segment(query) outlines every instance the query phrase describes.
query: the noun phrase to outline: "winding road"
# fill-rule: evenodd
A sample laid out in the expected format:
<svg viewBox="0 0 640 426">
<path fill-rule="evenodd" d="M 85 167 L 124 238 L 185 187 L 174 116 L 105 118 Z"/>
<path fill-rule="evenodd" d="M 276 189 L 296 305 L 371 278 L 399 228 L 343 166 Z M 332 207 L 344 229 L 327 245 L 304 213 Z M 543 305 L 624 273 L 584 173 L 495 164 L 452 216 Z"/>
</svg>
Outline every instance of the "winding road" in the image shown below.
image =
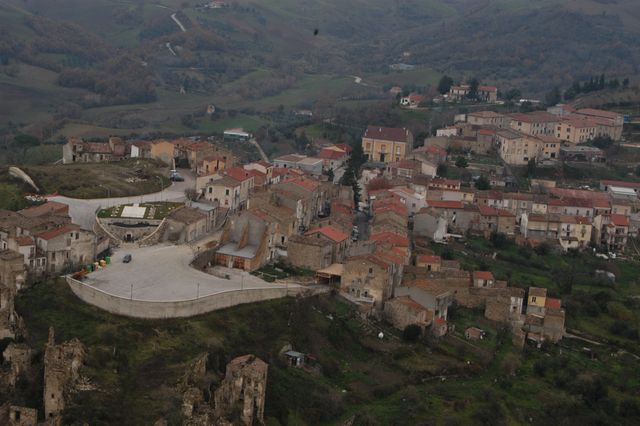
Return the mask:
<svg viewBox="0 0 640 426">
<path fill-rule="evenodd" d="M 180 28 L 182 32 L 186 32 L 187 31 L 185 27 L 176 16 L 176 13 L 172 13 L 171 18 Z"/>
</svg>

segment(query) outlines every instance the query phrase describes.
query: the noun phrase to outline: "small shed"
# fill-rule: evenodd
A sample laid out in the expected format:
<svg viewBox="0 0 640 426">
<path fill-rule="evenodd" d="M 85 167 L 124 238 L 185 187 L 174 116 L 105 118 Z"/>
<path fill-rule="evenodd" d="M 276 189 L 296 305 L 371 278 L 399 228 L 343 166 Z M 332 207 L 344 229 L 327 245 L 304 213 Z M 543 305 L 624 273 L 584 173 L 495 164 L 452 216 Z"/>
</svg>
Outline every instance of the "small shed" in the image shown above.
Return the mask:
<svg viewBox="0 0 640 426">
<path fill-rule="evenodd" d="M 297 367 L 301 367 L 304 365 L 305 359 L 305 355 L 302 353 L 296 351 L 290 350 L 284 353 L 285 358 L 289 361 L 290 366 Z"/>
<path fill-rule="evenodd" d="M 481 340 L 485 338 L 487 334 L 483 330 L 476 327 L 470 327 L 465 330 L 465 338 L 469 340 Z"/>
</svg>

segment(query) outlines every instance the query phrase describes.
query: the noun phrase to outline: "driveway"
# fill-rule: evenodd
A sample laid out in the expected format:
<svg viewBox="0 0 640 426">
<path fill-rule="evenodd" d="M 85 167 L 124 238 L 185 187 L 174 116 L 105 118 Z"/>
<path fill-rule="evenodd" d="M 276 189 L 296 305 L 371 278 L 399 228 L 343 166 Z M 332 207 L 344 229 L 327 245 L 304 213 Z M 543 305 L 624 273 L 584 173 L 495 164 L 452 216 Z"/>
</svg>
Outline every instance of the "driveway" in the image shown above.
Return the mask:
<svg viewBox="0 0 640 426">
<path fill-rule="evenodd" d="M 96 214 L 99 209 L 106 208 L 116 205 L 122 204 L 164 201 L 174 201 L 179 202 L 185 200 L 184 190 L 190 188 L 195 189 L 195 178 L 193 174 L 184 170 L 180 170 L 180 174 L 186 179 L 182 182 L 173 182 L 171 186 L 159 192 L 135 196 L 110 198 L 86 199 L 80 199 L 63 196 L 53 196 L 47 197 L 48 200 L 57 201 L 69 205 L 69 213 L 72 219 L 73 223 L 80 225 L 83 229 L 92 230 Z"/>
<path fill-rule="evenodd" d="M 172 301 L 187 300 L 231 290 L 265 288 L 282 288 L 283 284 L 271 284 L 243 271 L 234 270 L 230 280 L 217 277 L 195 269 L 189 265 L 194 253 L 188 246 L 160 245 L 149 247 L 129 249 L 123 248 L 116 251 L 111 258 L 111 264 L 105 268 L 89 274 L 85 280 L 87 284 L 114 295 L 137 300 L 156 301 Z M 125 254 L 132 254 L 132 262 L 122 263 Z"/>
</svg>

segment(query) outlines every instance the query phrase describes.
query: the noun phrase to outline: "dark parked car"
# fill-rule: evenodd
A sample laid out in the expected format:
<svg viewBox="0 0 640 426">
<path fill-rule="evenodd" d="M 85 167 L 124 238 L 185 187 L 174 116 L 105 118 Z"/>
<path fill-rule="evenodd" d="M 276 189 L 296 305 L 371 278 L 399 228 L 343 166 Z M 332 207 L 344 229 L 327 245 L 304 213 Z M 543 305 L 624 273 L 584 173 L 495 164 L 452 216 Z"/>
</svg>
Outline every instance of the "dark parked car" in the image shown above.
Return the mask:
<svg viewBox="0 0 640 426">
<path fill-rule="evenodd" d="M 183 182 L 184 180 L 184 179 L 181 175 L 177 174 L 173 174 L 172 176 L 171 174 L 170 180 L 176 182 Z"/>
<path fill-rule="evenodd" d="M 131 262 L 132 258 L 132 255 L 130 254 L 128 254 L 123 257 L 123 263 L 127 263 Z"/>
</svg>

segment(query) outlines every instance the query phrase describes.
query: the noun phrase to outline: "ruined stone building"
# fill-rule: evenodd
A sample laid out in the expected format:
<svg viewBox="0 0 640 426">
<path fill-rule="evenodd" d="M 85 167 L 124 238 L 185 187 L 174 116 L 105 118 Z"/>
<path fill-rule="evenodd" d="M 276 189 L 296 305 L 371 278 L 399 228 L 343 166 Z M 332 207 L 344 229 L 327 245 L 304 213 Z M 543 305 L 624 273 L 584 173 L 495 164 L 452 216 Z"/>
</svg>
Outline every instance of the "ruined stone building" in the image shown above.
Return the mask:
<svg viewBox="0 0 640 426">
<path fill-rule="evenodd" d="M 264 423 L 264 410 L 268 364 L 253 355 L 244 355 L 233 360 L 227 365 L 225 378 L 214 394 L 214 403 L 216 418 L 229 420 L 232 424 L 248 425 Z"/>
<path fill-rule="evenodd" d="M 186 372 L 178 388 L 183 393 L 182 413 L 185 419 L 183 426 L 223 426 L 263 424 L 267 372 L 268 364 L 253 355 L 246 355 L 236 358 L 227 364 L 225 377 L 209 401 L 211 384 L 214 378 L 207 376 L 206 368 L 208 355 L 204 354 L 197 358 L 190 369 Z"/>
<path fill-rule="evenodd" d="M 0 424 L 4 426 L 37 426 L 37 410 L 32 408 L 22 407 L 11 405 L 8 402 L 0 406 Z"/>
<path fill-rule="evenodd" d="M 29 370 L 31 363 L 32 351 L 30 347 L 25 344 L 10 343 L 4 351 L 2 367 L 0 371 L 0 385 L 3 387 L 15 387 L 19 377 L 23 375 Z"/>
<path fill-rule="evenodd" d="M 45 348 L 44 363 L 44 393 L 43 397 L 45 414 L 47 421 L 57 418 L 63 411 L 70 395 L 75 391 L 76 386 L 80 380 L 80 375 L 79 371 L 83 364 L 86 354 L 85 349 L 80 341 L 76 339 L 56 345 L 54 337 L 54 331 L 52 326 L 49 331 L 49 338 Z"/>
<path fill-rule="evenodd" d="M 11 250 L 0 250 L 0 339 L 7 338 L 13 338 L 17 335 L 20 324 L 19 318 L 15 311 L 14 302 L 15 296 L 19 285 L 24 281 L 25 269 L 22 260 L 22 255 Z"/>
</svg>

